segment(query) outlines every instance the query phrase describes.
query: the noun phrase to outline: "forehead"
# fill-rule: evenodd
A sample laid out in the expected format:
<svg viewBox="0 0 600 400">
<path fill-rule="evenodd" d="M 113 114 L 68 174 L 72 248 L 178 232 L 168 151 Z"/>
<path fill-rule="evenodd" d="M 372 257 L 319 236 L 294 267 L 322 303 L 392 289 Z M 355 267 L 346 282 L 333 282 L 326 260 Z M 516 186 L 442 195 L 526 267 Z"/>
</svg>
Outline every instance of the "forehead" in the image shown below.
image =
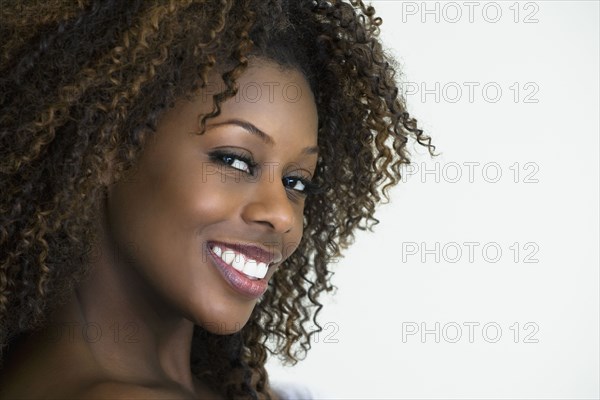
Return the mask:
<svg viewBox="0 0 600 400">
<path fill-rule="evenodd" d="M 206 120 L 206 126 L 223 123 L 231 120 L 246 121 L 270 137 L 273 146 L 269 146 L 282 157 L 295 157 L 306 148 L 317 146 L 318 116 L 314 97 L 306 80 L 299 71 L 288 69 L 284 70 L 275 64 L 263 63 L 251 65 L 236 81 L 239 89 L 237 95 L 221 103 L 221 114 Z M 170 149 L 176 152 L 181 151 L 181 146 L 186 147 L 189 139 L 198 136 L 189 134 L 200 130 L 200 118 L 213 110 L 213 95 L 222 91 L 225 87 L 218 73 L 213 73 L 205 88 L 191 101 L 180 99 L 175 106 L 164 114 L 158 124 L 159 132 L 148 145 L 145 154 L 151 154 L 153 148 L 165 150 Z M 201 135 L 212 143 L 216 138 L 226 138 L 235 142 L 240 139 L 241 128 L 230 125 L 230 129 L 220 129 L 218 135 Z"/>
<path fill-rule="evenodd" d="M 256 61 L 237 79 L 238 91 L 237 95 L 224 102 L 221 107 L 221 115 L 207 122 L 217 122 L 230 118 L 237 118 L 247 120 L 254 124 L 277 141 L 277 137 L 283 138 L 287 136 L 301 136 L 315 144 L 317 139 L 318 119 L 317 109 L 313 94 L 308 83 L 302 74 L 294 69 L 284 69 L 273 63 L 261 61 Z M 207 88 L 220 89 L 224 87 L 219 77 L 213 77 Z M 202 96 L 208 99 L 212 96 Z"/>
</svg>

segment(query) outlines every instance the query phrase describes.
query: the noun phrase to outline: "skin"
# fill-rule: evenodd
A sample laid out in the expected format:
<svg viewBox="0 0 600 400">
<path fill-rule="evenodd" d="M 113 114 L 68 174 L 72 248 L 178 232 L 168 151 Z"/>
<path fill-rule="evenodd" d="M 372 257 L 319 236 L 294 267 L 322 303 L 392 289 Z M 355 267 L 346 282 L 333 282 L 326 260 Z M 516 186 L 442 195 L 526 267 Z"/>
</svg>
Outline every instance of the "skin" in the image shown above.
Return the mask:
<svg viewBox="0 0 600 400">
<path fill-rule="evenodd" d="M 160 119 L 156 135 L 146 145 L 134 170 L 122 180 L 109 186 L 107 200 L 98 213 L 99 241 L 89 278 L 72 293 L 70 301 L 53 313 L 49 326 L 20 341 L 4 369 L 9 372 L 0 381 L 0 398 L 72 397 L 77 398 L 218 398 L 199 381 L 191 376 L 189 358 L 194 323 L 214 333 L 232 333 L 245 325 L 257 301 L 237 293 L 218 272 L 206 251 L 206 241 L 216 240 L 232 243 L 255 244 L 268 247 L 279 262 L 269 268 L 266 279 L 270 278 L 280 265 L 297 247 L 302 236 L 304 197 L 297 189 L 302 185 L 281 180 L 285 177 L 311 178 L 317 162 L 317 110 L 310 88 L 299 72 L 256 59 L 238 80 L 242 95 L 223 103 L 221 116 L 208 120 L 205 135 L 192 134 L 199 130 L 198 117 L 212 108 L 211 95 L 204 95 L 193 101 L 181 100 Z M 217 147 L 230 149 L 253 158 L 261 172 L 253 177 L 238 168 L 217 163 L 209 155 Z M 269 143 L 236 124 L 224 123 L 233 119 L 249 122 L 269 136 Z M 219 81 L 214 77 L 208 89 L 218 87 Z M 263 94 L 257 99 L 257 85 Z"/>
</svg>

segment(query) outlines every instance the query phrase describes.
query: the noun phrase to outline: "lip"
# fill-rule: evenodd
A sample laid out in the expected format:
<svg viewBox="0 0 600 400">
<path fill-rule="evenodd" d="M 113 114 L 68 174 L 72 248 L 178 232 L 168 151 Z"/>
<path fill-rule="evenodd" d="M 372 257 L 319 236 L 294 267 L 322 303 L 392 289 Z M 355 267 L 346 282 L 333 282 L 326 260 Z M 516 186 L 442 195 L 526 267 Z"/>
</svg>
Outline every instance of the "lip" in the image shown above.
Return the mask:
<svg viewBox="0 0 600 400">
<path fill-rule="evenodd" d="M 256 280 L 252 280 L 242 273 L 238 271 L 230 265 L 226 263 L 212 251 L 209 244 L 207 244 L 206 249 L 209 254 L 214 264 L 225 280 L 236 292 L 249 299 L 256 299 L 264 294 L 268 287 L 268 279 L 265 278 Z M 216 242 L 210 242 L 214 244 L 219 244 Z"/>
</svg>

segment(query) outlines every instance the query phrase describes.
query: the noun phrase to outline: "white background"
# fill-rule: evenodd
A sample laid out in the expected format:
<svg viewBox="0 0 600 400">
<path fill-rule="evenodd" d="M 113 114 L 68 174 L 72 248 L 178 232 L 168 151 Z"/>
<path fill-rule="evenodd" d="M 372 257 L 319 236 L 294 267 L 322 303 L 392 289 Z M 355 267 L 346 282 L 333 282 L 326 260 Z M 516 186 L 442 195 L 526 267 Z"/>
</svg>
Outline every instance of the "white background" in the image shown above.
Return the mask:
<svg viewBox="0 0 600 400">
<path fill-rule="evenodd" d="M 359 233 L 356 243 L 336 266 L 333 282 L 339 289 L 335 296 L 322 299 L 327 303 L 318 320 L 326 326 L 305 360 L 287 369 L 271 358 L 268 366 L 273 382 L 306 385 L 316 398 L 466 398 L 599 398 L 599 3 L 595 1 L 474 2 L 471 17 L 466 3 L 373 1 L 383 21 L 382 38 L 389 51 L 400 60 L 408 107 L 443 155 L 431 160 L 422 149 L 414 149 L 413 168 L 405 171 L 407 179 L 392 191 L 392 203 L 381 206 L 376 216 L 381 220 L 374 233 Z"/>
</svg>

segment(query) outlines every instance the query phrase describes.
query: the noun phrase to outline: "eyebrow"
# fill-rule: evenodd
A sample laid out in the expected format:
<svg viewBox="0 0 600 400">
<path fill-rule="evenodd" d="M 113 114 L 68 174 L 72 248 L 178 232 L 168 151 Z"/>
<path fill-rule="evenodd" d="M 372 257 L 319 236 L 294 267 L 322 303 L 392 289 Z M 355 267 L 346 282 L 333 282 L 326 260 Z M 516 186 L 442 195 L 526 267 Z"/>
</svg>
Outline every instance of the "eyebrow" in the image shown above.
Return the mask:
<svg viewBox="0 0 600 400">
<path fill-rule="evenodd" d="M 209 124 L 206 125 L 206 130 L 224 125 L 234 125 L 238 126 L 242 128 L 251 134 L 257 136 L 264 142 L 270 145 L 274 145 L 275 141 L 270 136 L 260 129 L 253 124 L 245 120 L 235 119 L 228 119 L 228 120 L 221 122 Z M 311 147 L 306 147 L 300 151 L 304 154 L 318 154 L 318 146 L 313 146 Z"/>
</svg>

